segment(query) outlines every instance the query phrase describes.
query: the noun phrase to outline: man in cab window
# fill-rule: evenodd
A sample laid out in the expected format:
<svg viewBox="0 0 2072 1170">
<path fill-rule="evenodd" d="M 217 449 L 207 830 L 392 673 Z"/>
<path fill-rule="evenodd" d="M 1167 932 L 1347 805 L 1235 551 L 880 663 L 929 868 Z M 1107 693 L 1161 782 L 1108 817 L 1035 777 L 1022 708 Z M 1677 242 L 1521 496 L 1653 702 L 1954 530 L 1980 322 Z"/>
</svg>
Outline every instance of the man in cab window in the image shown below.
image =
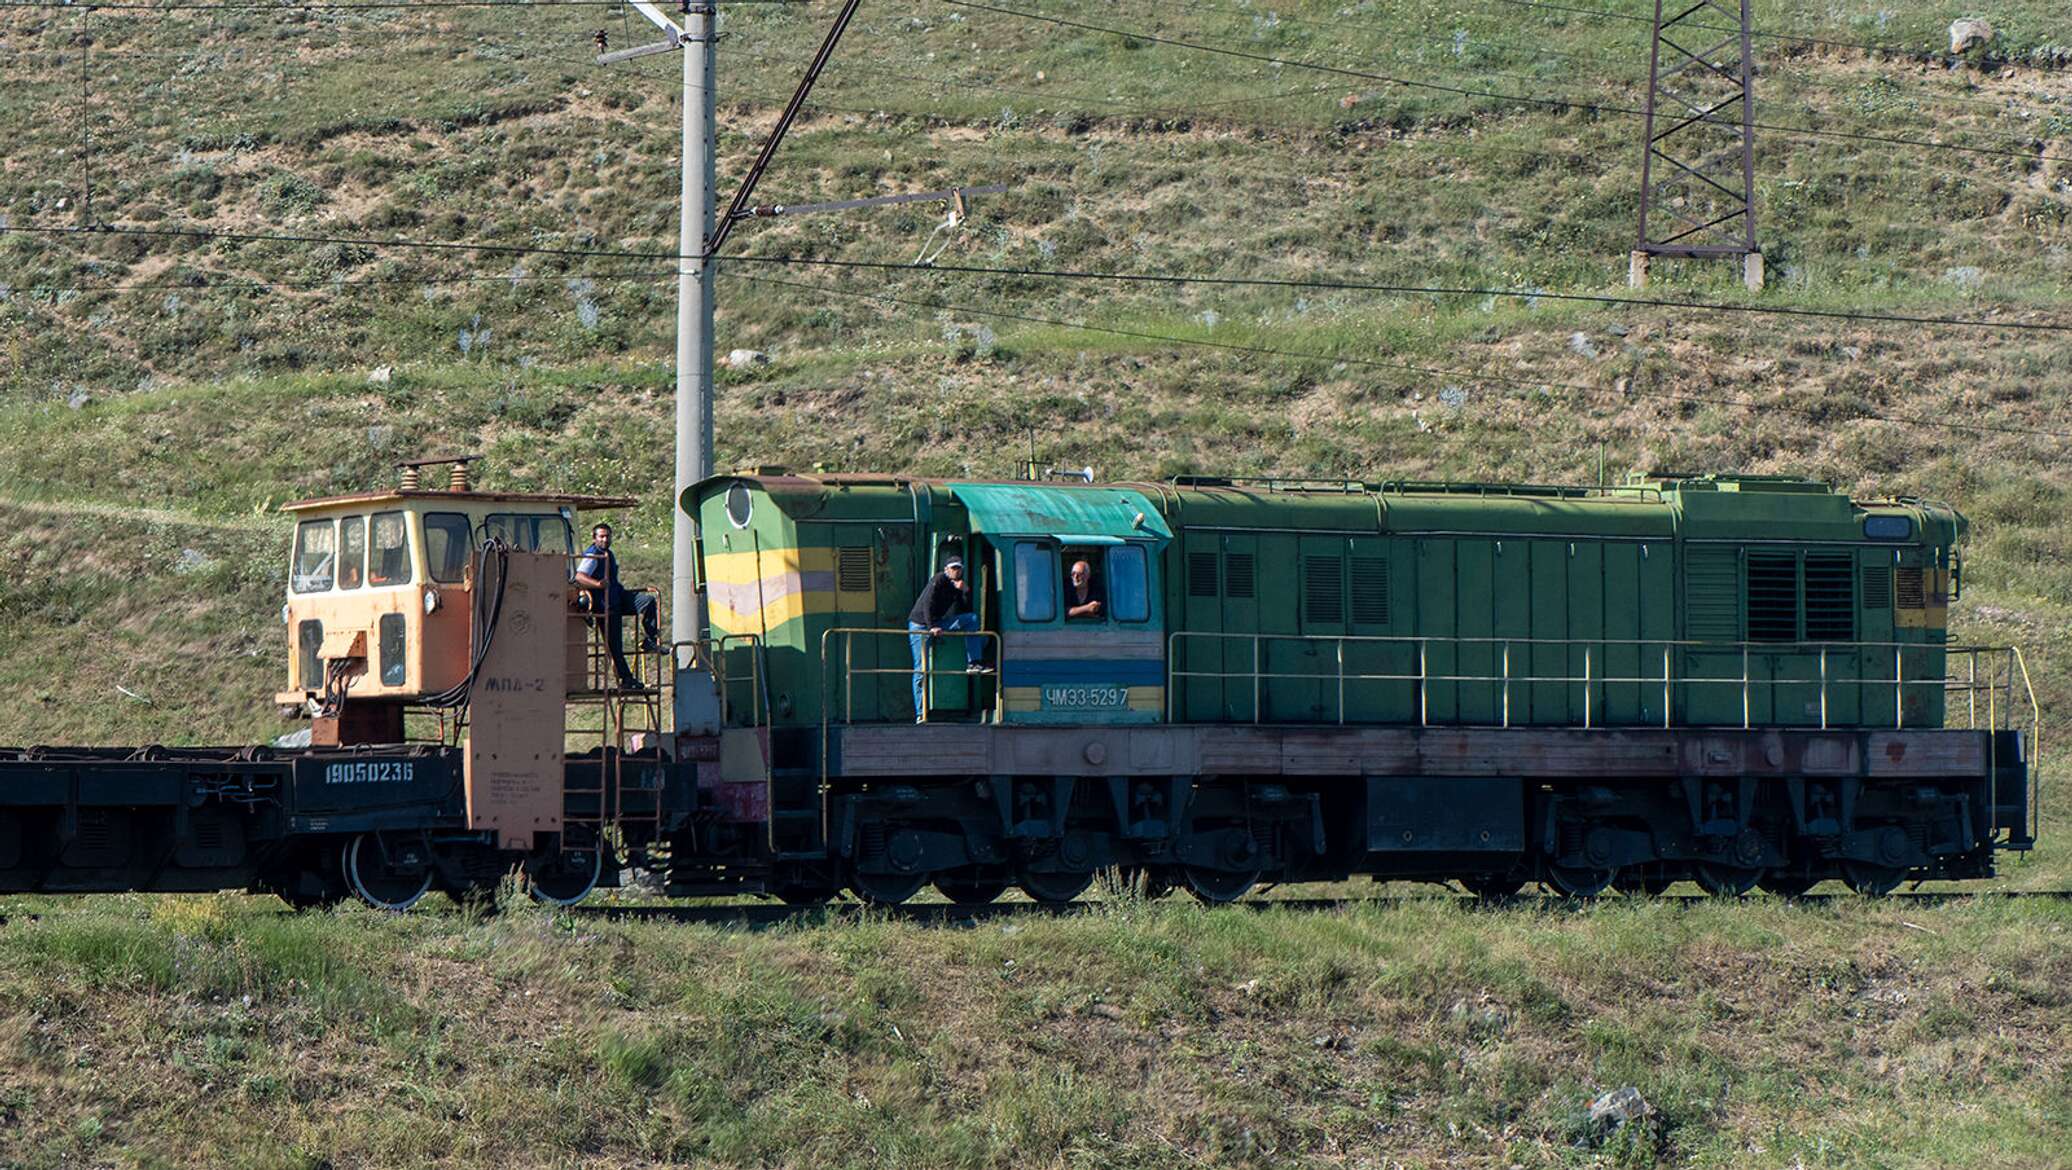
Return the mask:
<svg viewBox="0 0 2072 1170">
<path fill-rule="evenodd" d="M 642 649 L 655 653 L 661 649 L 655 596 L 650 593 L 629 591 L 621 583 L 616 558 L 611 549 L 612 527 L 600 522 L 593 529 L 593 539 L 576 566 L 575 583 L 584 590 L 581 601 L 590 613 L 603 615 L 608 646 L 617 672 L 620 688 L 641 689 L 643 685 L 629 666 L 624 654 L 622 619 L 630 612 L 639 617 L 643 632 Z"/>
<path fill-rule="evenodd" d="M 908 627 L 914 664 L 913 691 L 917 723 L 924 720 L 926 709 L 926 676 L 930 641 L 946 631 L 974 631 L 978 629 L 978 619 L 972 605 L 970 587 L 961 558 L 952 555 L 924 588 L 910 612 Z M 990 669 L 982 664 L 984 639 L 976 636 L 965 638 L 968 673 L 985 673 Z"/>
<path fill-rule="evenodd" d="M 1094 584 L 1091 566 L 1087 560 L 1082 559 L 1074 562 L 1070 567 L 1066 615 L 1068 619 L 1092 619 L 1104 616 L 1105 606 L 1100 591 Z"/>
</svg>

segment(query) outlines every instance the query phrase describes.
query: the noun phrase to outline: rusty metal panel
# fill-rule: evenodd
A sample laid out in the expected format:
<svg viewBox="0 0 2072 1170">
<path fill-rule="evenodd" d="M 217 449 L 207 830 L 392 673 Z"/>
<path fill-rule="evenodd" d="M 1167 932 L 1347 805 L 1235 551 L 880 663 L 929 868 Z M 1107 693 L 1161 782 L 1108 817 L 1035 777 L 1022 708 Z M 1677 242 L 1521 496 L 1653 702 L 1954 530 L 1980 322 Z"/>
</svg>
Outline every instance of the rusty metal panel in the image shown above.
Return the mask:
<svg viewBox="0 0 2072 1170">
<path fill-rule="evenodd" d="M 334 628 L 327 626 L 318 657 L 324 662 L 367 658 L 367 630 L 354 628 Z"/>
<path fill-rule="evenodd" d="M 1981 731 L 1869 732 L 1865 737 L 1864 774 L 1875 777 L 1900 777 L 1983 776 L 1987 771 L 1989 733 Z"/>
<path fill-rule="evenodd" d="M 495 831 L 503 848 L 530 850 L 537 834 L 559 832 L 562 826 L 565 735 L 565 660 L 562 638 L 568 605 L 565 557 L 512 551 L 508 555 L 502 612 L 471 694 L 465 777 L 468 828 Z"/>
<path fill-rule="evenodd" d="M 1521 777 L 1540 779 L 1843 776 L 1979 776 L 1986 771 L 1985 733 L 1951 731 L 1863 733 L 1780 730 L 1626 730 L 1450 728 L 1359 728 L 1235 726 L 1128 729 L 1096 727 L 1020 728 L 938 724 L 927 728 L 855 727 L 834 732 L 839 774 L 854 776 L 993 774 L 1036 775 L 1167 775 Z"/>
<path fill-rule="evenodd" d="M 1215 775 L 1277 775 L 1284 764 L 1278 731 L 1263 727 L 1228 726 L 1191 729 L 1180 732 L 1193 736 L 1201 773 Z"/>
</svg>

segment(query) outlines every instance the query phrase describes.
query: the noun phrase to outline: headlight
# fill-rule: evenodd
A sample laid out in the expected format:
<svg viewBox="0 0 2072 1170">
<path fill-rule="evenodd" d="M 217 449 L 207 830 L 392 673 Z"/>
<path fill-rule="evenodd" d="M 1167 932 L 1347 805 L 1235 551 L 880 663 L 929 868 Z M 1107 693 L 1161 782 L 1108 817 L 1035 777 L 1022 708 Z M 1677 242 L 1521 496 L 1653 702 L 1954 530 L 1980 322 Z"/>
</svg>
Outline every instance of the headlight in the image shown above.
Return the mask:
<svg viewBox="0 0 2072 1170">
<path fill-rule="evenodd" d="M 438 589 L 428 586 L 424 591 L 423 596 L 424 613 L 428 616 L 436 612 L 440 605 L 440 595 Z"/>
</svg>

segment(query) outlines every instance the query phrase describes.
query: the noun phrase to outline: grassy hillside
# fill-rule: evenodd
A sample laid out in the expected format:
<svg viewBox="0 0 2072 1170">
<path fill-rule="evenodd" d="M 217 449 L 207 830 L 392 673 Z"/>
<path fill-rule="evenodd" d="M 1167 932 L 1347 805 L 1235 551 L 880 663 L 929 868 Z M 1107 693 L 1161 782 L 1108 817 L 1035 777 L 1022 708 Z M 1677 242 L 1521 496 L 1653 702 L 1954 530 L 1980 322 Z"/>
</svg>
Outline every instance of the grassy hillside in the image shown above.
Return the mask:
<svg viewBox="0 0 2072 1170">
<path fill-rule="evenodd" d="M 284 915 L 242 899 L 119 899 L 59 907 L 10 898 L 0 951 L 0 1160 L 11 1166 L 636 1166 L 1015 1167 L 1340 1166 L 2064 1167 L 2072 1121 L 2072 915 L 2063 904 L 1999 902 L 1947 907 L 1639 904 L 1627 900 L 1584 911 L 1475 911 L 1432 900 L 1318 913 L 1119 903 L 1067 918 L 1018 917 L 955 930 L 881 921 L 751 932 L 514 913 L 484 922 L 449 913 Z M 1621 1086 L 1638 1089 L 1654 1116 L 1615 1134 L 1589 1123 L 1589 1102 Z"/>
<path fill-rule="evenodd" d="M 1533 297 L 1114 282 L 804 263 L 906 263 L 938 243 L 943 265 L 1621 295 L 1635 222 L 1646 25 L 1494 0 L 1044 3 L 1044 14 L 1248 53 L 1225 57 L 931 0 L 868 3 L 757 199 L 781 203 L 1004 182 L 952 233 L 929 206 L 743 224 L 720 270 L 720 347 L 764 350 L 770 363 L 721 373 L 719 462 L 1008 475 L 1028 453 L 1121 478 L 1207 472 L 1577 481 L 1653 468 L 1814 474 L 1858 492 L 1947 498 L 1975 521 L 1958 635 L 2028 646 L 2045 712 L 2045 848 L 2005 886 L 2072 887 L 2060 728 L 2072 717 L 2072 470 L 2072 350 L 2040 324 L 2072 324 L 2072 38 L 2057 4 L 1761 3 L 1759 24 L 1836 43 L 1759 42 L 1758 117 L 1769 125 L 1939 142 L 1968 151 L 1767 130 L 1758 138 L 1758 211 L 1772 286 L 1752 299 L 1725 265 L 1657 263 L 1661 297 L 1992 320 L 1984 330 L 1596 305 Z M 880 921 L 753 933 L 536 915 L 283 916 L 257 898 L 0 899 L 0 1166 L 871 1166 L 2055 1166 L 2072 1162 L 2072 920 L 2059 904 L 1603 906 L 1571 914 L 1414 902 L 1315 914 L 1132 905 L 948 931 Z M 620 48 L 652 36 L 616 7 L 509 6 L 423 10 L 0 11 L 0 564 L 0 743 L 248 742 L 278 734 L 284 499 L 382 484 L 399 457 L 481 450 L 491 485 L 627 493 L 645 501 L 621 530 L 632 578 L 655 582 L 667 560 L 673 285 L 649 255 L 675 247 L 676 61 L 591 65 L 598 27 Z M 722 16 L 722 186 L 731 192 L 832 14 L 829 4 L 737 4 Z M 1654 1125 L 1608 1138 L 1586 1122 L 1591 1097 L 1630 1084 L 1657 1109 Z M 1996 43 L 1952 61 L 1942 30 L 1960 14 L 1991 19 Z"/>
</svg>

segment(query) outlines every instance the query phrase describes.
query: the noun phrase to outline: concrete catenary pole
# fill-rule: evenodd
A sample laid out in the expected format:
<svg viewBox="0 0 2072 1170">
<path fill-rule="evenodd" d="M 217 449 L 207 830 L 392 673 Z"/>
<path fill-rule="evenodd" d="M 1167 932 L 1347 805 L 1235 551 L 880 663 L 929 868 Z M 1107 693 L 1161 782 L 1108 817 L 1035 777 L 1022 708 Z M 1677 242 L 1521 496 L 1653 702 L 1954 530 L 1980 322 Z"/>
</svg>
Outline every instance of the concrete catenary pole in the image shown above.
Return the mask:
<svg viewBox="0 0 2072 1170">
<path fill-rule="evenodd" d="M 696 589 L 697 520 L 676 504 L 688 487 L 713 475 L 713 371 L 714 351 L 713 266 L 703 255 L 714 228 L 716 166 L 714 30 L 717 5 L 709 0 L 691 0 L 684 12 L 680 227 L 678 241 L 679 289 L 675 415 L 676 425 L 671 596 L 672 642 L 698 644 L 706 636 L 707 618 L 703 597 Z"/>
</svg>

